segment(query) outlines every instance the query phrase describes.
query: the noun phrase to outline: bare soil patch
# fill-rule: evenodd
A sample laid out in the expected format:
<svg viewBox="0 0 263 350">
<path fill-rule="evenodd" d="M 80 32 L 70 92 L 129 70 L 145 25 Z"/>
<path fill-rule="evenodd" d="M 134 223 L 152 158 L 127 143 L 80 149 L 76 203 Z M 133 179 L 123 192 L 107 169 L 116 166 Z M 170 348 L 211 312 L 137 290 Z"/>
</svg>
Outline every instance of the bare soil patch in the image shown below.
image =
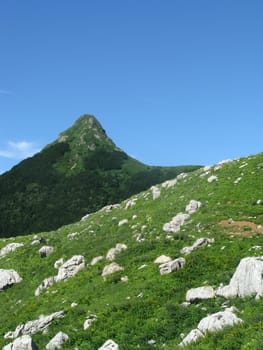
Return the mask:
<svg viewBox="0 0 263 350">
<path fill-rule="evenodd" d="M 241 221 L 227 220 L 223 220 L 218 223 L 220 227 L 229 228 L 232 230 L 228 233 L 245 236 L 250 236 L 256 233 L 260 233 L 263 234 L 263 227 L 262 225 L 258 225 L 252 222 L 248 221 Z"/>
</svg>

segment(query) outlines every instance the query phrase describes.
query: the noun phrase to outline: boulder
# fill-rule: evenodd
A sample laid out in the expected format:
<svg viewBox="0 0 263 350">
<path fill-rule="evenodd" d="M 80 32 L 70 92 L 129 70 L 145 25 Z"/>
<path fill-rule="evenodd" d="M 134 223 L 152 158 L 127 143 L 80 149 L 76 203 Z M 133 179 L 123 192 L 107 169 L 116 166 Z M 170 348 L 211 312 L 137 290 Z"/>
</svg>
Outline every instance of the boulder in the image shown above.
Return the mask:
<svg viewBox="0 0 263 350">
<path fill-rule="evenodd" d="M 15 331 L 10 331 L 4 335 L 5 340 L 6 339 L 12 339 L 16 338 L 21 335 L 27 335 L 32 334 L 46 330 L 53 320 L 64 317 L 64 312 L 62 311 L 58 311 L 47 316 L 41 315 L 37 320 L 29 321 L 24 324 L 21 324 L 16 327 Z"/>
<path fill-rule="evenodd" d="M 192 214 L 196 212 L 201 206 L 201 202 L 194 200 L 190 200 L 189 204 L 186 206 L 185 210 L 188 214 Z"/>
<path fill-rule="evenodd" d="M 210 286 L 202 286 L 204 287 L 193 288 L 187 291 L 186 296 L 186 301 L 191 302 L 198 301 L 196 300 L 210 299 L 215 297 L 215 290 Z"/>
<path fill-rule="evenodd" d="M 100 261 L 104 259 L 104 257 L 102 256 L 96 256 L 98 257 L 94 257 L 91 261 L 91 263 L 90 263 L 92 266 L 96 264 Z"/>
<path fill-rule="evenodd" d="M 54 264 L 54 268 L 59 269 L 59 267 L 63 265 L 64 263 L 64 259 L 62 258 L 58 259 Z"/>
<path fill-rule="evenodd" d="M 42 282 L 37 288 L 35 292 L 35 296 L 39 296 L 42 292 L 43 290 L 47 289 L 55 283 L 55 277 L 51 276 L 52 277 L 49 277 L 43 280 Z"/>
<path fill-rule="evenodd" d="M 157 257 L 154 262 L 154 263 L 159 264 L 163 264 L 168 262 L 172 260 L 170 257 L 164 255 L 160 255 L 162 256 Z"/>
<path fill-rule="evenodd" d="M 180 213 L 173 217 L 173 219 L 169 222 L 164 224 L 163 226 L 163 230 L 166 232 L 179 232 L 181 227 L 190 216 L 188 215 L 190 214 Z"/>
<path fill-rule="evenodd" d="M 22 243 L 11 243 L 1 249 L 0 252 L 0 257 L 4 257 L 5 256 L 11 252 L 15 251 L 17 248 L 22 247 L 25 245 Z"/>
<path fill-rule="evenodd" d="M 221 311 L 203 318 L 199 323 L 196 329 L 192 330 L 182 341 L 179 345 L 183 347 L 193 342 L 196 342 L 199 338 L 204 336 L 208 333 L 222 330 L 225 326 L 233 326 L 237 324 L 244 322 L 234 314 L 234 308 L 229 308 L 224 311 Z"/>
<path fill-rule="evenodd" d="M 183 347 L 189 344 L 197 341 L 200 337 L 204 337 L 204 334 L 198 329 L 192 329 L 188 334 L 182 341 L 179 345 L 179 346 Z"/>
<path fill-rule="evenodd" d="M 38 348 L 29 335 L 24 335 L 14 340 L 14 342 L 10 343 L 2 348 L 2 350 L 38 350 Z"/>
<path fill-rule="evenodd" d="M 4 289 L 22 281 L 22 279 L 16 271 L 12 269 L 9 270 L 5 269 L 0 269 L 0 291 Z"/>
<path fill-rule="evenodd" d="M 193 244 L 192 246 L 188 246 L 181 249 L 180 252 L 183 254 L 187 255 L 191 253 L 194 250 L 200 247 L 205 246 L 211 243 L 214 243 L 214 239 L 207 238 L 201 237 L 203 238 L 198 238 Z"/>
<path fill-rule="evenodd" d="M 97 320 L 97 316 L 92 314 L 92 315 L 89 316 L 85 321 L 83 325 L 84 330 L 86 330 L 90 327 L 93 322 Z"/>
<path fill-rule="evenodd" d="M 119 350 L 119 348 L 118 344 L 113 341 L 113 340 L 110 339 L 106 341 L 98 350 Z"/>
<path fill-rule="evenodd" d="M 154 200 L 160 197 L 161 193 L 160 189 L 156 186 L 152 186 L 151 189 L 153 197 L 153 201 Z"/>
<path fill-rule="evenodd" d="M 76 255 L 71 258 L 72 259 L 67 260 L 64 264 L 59 267 L 58 273 L 56 277 L 55 276 L 55 281 L 58 282 L 63 281 L 61 280 L 66 280 L 70 278 L 76 274 L 81 270 L 85 268 L 85 258 L 81 255 Z"/>
<path fill-rule="evenodd" d="M 180 269 L 184 267 L 185 263 L 185 259 L 181 257 L 163 264 L 159 265 L 160 274 L 162 275 L 171 273 L 172 272 Z"/>
<path fill-rule="evenodd" d="M 210 183 L 214 181 L 217 181 L 218 179 L 218 177 L 214 175 L 211 176 L 206 180 Z"/>
<path fill-rule="evenodd" d="M 121 226 L 125 224 L 128 224 L 128 219 L 122 219 L 124 220 L 120 220 L 118 224 L 118 226 Z"/>
<path fill-rule="evenodd" d="M 229 285 L 225 286 L 220 286 L 216 293 L 218 296 L 222 296 L 226 298 L 239 297 L 247 297 L 253 295 L 257 295 L 257 297 L 263 296 L 263 257 L 248 257 L 241 260 L 235 272 L 230 281 Z"/>
<path fill-rule="evenodd" d="M 115 259 L 116 255 L 120 253 L 122 251 L 127 249 L 127 245 L 120 243 L 119 243 L 113 248 L 112 248 L 107 252 L 106 259 L 112 261 Z"/>
<path fill-rule="evenodd" d="M 46 257 L 53 253 L 54 249 L 52 246 L 43 246 L 39 249 L 39 253 L 40 257 Z"/>
<path fill-rule="evenodd" d="M 61 348 L 64 343 L 69 339 L 68 335 L 60 331 L 54 336 L 46 346 L 46 349 L 49 350 L 55 350 Z"/>
<path fill-rule="evenodd" d="M 114 262 L 110 264 L 105 266 L 102 273 L 102 277 L 106 277 L 106 276 L 116 272 L 124 270 L 122 269 L 124 268 L 120 266 L 116 263 Z"/>
<path fill-rule="evenodd" d="M 38 238 L 37 236 L 34 236 L 34 238 L 32 242 L 31 241 L 31 245 L 37 245 L 45 243 L 45 239 L 42 237 Z"/>
</svg>

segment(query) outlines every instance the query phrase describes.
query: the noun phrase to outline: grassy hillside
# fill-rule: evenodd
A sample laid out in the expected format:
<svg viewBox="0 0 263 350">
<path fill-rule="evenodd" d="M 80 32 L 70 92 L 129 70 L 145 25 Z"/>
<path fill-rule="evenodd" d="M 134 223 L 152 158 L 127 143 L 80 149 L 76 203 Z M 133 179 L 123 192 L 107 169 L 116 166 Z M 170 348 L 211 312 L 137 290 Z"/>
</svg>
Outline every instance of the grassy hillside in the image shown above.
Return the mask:
<svg viewBox="0 0 263 350">
<path fill-rule="evenodd" d="M 255 296 L 229 299 L 218 297 L 193 303 L 187 307 L 182 306 L 188 289 L 206 285 L 218 287 L 220 283 L 228 284 L 240 260 L 245 257 L 263 255 L 263 153 L 220 165 L 179 176 L 175 185 L 171 187 L 157 186 L 161 193 L 153 200 L 153 194 L 158 192 L 156 188 L 145 191 L 121 203 L 119 207 L 111 210 L 101 210 L 89 216 L 86 220 L 62 227 L 56 231 L 39 233 L 37 237 L 43 237 L 46 242 L 39 245 L 32 245 L 33 235 L 0 240 L 0 249 L 12 242 L 21 242 L 25 245 L 0 260 L 2 269 L 15 269 L 24 280 L 3 291 L 0 300 L 0 347 L 11 341 L 3 337 L 8 331 L 12 331 L 21 323 L 36 319 L 42 314 L 47 315 L 60 310 L 64 311 L 64 317 L 52 322 L 47 332 L 32 334 L 33 339 L 41 350 L 58 331 L 64 331 L 69 337 L 62 349 L 96 350 L 109 338 L 113 339 L 122 350 L 153 349 L 176 350 L 182 339 L 205 316 L 222 310 L 224 306 L 234 306 L 238 309 L 237 314 L 244 322 L 240 325 L 226 328 L 222 331 L 209 334 L 198 342 L 184 348 L 188 350 L 262 350 L 263 331 L 262 326 L 263 299 L 255 300 Z M 84 255 L 87 267 L 68 280 L 56 283 L 37 297 L 33 293 L 44 279 L 57 274 L 54 264 L 60 258 L 69 259 L 74 255 Z M 200 248 L 185 256 L 186 262 L 184 268 L 162 276 L 154 260 L 161 255 L 169 256 L 173 259 L 183 256 L 180 251 L 183 247 L 192 245 L 196 239 L 202 237 L 214 238 L 214 243 Z M 186 205 L 193 199 L 201 202 L 201 207 L 188 219 L 178 233 L 165 233 L 162 226 L 180 212 L 185 213 Z M 110 263 L 104 259 L 110 248 L 118 243 L 126 244 L 128 248 L 118 254 L 114 260 L 124 269 L 105 278 L 101 276 L 104 266 Z M 54 253 L 42 259 L 37 252 L 44 243 L 54 247 Z M 94 313 L 97 318 L 87 330 L 83 329 L 84 320 Z M 105 256 L 95 266 L 89 263 L 96 256 Z M 72 238 L 67 238 L 70 233 L 75 233 Z M 125 276 L 129 279 L 125 282 L 121 279 Z M 124 224 L 118 224 L 125 219 Z"/>
<path fill-rule="evenodd" d="M 148 166 L 130 157 L 113 143 L 95 117 L 88 115 L 84 115 L 76 121 L 74 125 L 59 136 L 58 140 L 47 146 L 39 153 L 34 156 L 23 161 L 8 172 L 0 176 L 0 237 L 3 237 L 55 229 L 63 225 L 78 220 L 87 213 L 95 211 L 109 203 L 120 201 L 149 187 L 154 184 L 176 176 L 181 172 L 186 172 L 199 168 L 199 166 L 155 167 Z"/>
</svg>

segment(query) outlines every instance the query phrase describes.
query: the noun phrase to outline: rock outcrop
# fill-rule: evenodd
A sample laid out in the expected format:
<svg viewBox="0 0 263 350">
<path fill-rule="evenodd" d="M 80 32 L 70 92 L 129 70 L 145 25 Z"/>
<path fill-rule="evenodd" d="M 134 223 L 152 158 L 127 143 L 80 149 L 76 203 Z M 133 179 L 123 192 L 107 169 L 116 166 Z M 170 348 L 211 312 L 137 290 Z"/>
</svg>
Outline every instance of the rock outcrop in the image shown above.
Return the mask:
<svg viewBox="0 0 263 350">
<path fill-rule="evenodd" d="M 180 269 L 184 267 L 185 263 L 185 259 L 181 257 L 163 264 L 159 265 L 160 274 L 162 275 L 171 273 L 172 272 Z"/>
<path fill-rule="evenodd" d="M 201 206 L 201 202 L 194 200 L 190 200 L 189 204 L 186 206 L 185 211 L 189 214 L 191 215 L 192 214 L 196 212 Z"/>
<path fill-rule="evenodd" d="M 210 286 L 202 286 L 204 287 L 193 288 L 187 291 L 186 296 L 186 301 L 191 302 L 192 302 L 205 299 L 209 299 L 214 298 L 216 294 L 214 289 Z"/>
<path fill-rule="evenodd" d="M 6 339 L 14 339 L 21 335 L 27 335 L 32 334 L 46 330 L 53 320 L 64 317 L 64 313 L 63 311 L 59 311 L 46 316 L 41 315 L 37 320 L 29 321 L 24 324 L 22 324 L 18 325 L 14 331 L 10 331 L 4 335 L 5 340 Z"/>
<path fill-rule="evenodd" d="M 22 279 L 16 271 L 12 269 L 0 269 L 0 291 L 4 289 L 22 281 Z"/>
<path fill-rule="evenodd" d="M 52 246 L 42 246 L 39 250 L 39 254 L 41 258 L 46 257 L 53 253 L 54 249 Z"/>
<path fill-rule="evenodd" d="M 258 297 L 263 297 L 263 257 L 248 257 L 241 260 L 233 276 L 230 281 L 229 285 L 225 286 L 220 286 L 216 293 L 218 296 L 222 296 L 226 298 L 239 297 L 245 297 L 255 295 Z"/>
<path fill-rule="evenodd" d="M 38 348 L 29 335 L 24 335 L 16 339 L 11 343 L 8 344 L 1 349 L 4 350 L 38 350 Z"/>
<path fill-rule="evenodd" d="M 66 280 L 70 278 L 76 274 L 81 270 L 85 268 L 85 258 L 81 255 L 75 255 L 64 263 L 59 268 L 57 276 L 55 277 L 55 281 L 58 282 L 63 281 L 61 280 Z"/>
<path fill-rule="evenodd" d="M 4 257 L 5 256 L 11 252 L 15 251 L 17 248 L 22 247 L 25 245 L 22 243 L 11 243 L 1 249 L 0 252 L 0 257 Z"/>
<path fill-rule="evenodd" d="M 160 189 L 156 186 L 152 186 L 151 188 L 153 199 L 154 200 L 160 197 L 161 193 Z"/>
<path fill-rule="evenodd" d="M 60 349 L 63 345 L 69 338 L 68 335 L 60 331 L 54 336 L 46 346 L 46 349 L 49 350 L 53 350 Z"/>
<path fill-rule="evenodd" d="M 224 311 L 217 312 L 202 319 L 199 323 L 196 329 L 192 330 L 182 341 L 179 345 L 183 347 L 193 342 L 194 342 L 201 337 L 205 336 L 207 333 L 214 332 L 222 330 L 225 326 L 232 326 L 244 322 L 234 314 L 234 308 L 229 308 Z"/>
<path fill-rule="evenodd" d="M 113 340 L 110 339 L 106 341 L 98 350 L 119 350 L 119 348 L 118 344 L 113 341 Z"/>
<path fill-rule="evenodd" d="M 47 289 L 55 283 L 55 278 L 56 277 L 52 276 L 50 277 L 49 277 L 43 280 L 42 282 L 37 288 L 35 292 L 35 296 L 39 296 L 45 289 Z"/>
<path fill-rule="evenodd" d="M 211 243 L 214 243 L 214 239 L 212 238 L 213 239 L 208 238 L 204 238 L 202 237 L 203 238 L 198 238 L 193 244 L 192 246 L 189 246 L 182 248 L 180 252 L 183 254 L 187 255 L 191 253 L 192 251 L 196 249 L 207 245 Z"/>
<path fill-rule="evenodd" d="M 105 266 L 102 273 L 102 277 L 106 277 L 106 276 L 116 272 L 124 270 L 122 269 L 124 268 L 120 266 L 116 263 L 114 262 L 110 264 Z"/>
<path fill-rule="evenodd" d="M 184 225 L 185 221 L 190 217 L 190 215 L 185 213 L 180 213 L 173 217 L 173 219 L 169 222 L 164 224 L 163 226 L 163 230 L 166 232 L 175 232 L 173 233 L 179 232 L 182 225 Z"/>
<path fill-rule="evenodd" d="M 127 245 L 120 243 L 119 243 L 113 248 L 112 248 L 107 252 L 106 259 L 112 261 L 115 259 L 116 255 L 120 253 L 122 251 L 127 249 Z"/>
</svg>

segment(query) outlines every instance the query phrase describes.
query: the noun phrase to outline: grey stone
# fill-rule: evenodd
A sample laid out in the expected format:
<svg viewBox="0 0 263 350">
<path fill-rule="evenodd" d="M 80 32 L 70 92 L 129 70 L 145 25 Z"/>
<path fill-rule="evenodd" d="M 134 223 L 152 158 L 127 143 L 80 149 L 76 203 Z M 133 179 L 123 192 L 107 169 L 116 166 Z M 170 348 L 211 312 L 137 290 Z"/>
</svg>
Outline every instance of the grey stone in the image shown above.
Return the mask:
<svg viewBox="0 0 263 350">
<path fill-rule="evenodd" d="M 24 335 L 16 339 L 11 343 L 8 344 L 1 349 L 4 350 L 38 350 L 38 348 L 29 335 Z"/>
<path fill-rule="evenodd" d="M 17 248 L 22 247 L 25 245 L 22 243 L 11 243 L 1 249 L 0 252 L 0 257 L 4 257 L 5 256 L 11 252 L 15 251 Z"/>
<path fill-rule="evenodd" d="M 172 272 L 180 269 L 184 267 L 185 263 L 185 259 L 181 257 L 163 264 L 159 265 L 160 274 L 162 275 L 171 273 Z"/>
<path fill-rule="evenodd" d="M 53 350 L 60 349 L 63 345 L 69 338 L 68 335 L 60 331 L 54 336 L 46 346 L 46 349 L 49 350 Z"/>
<path fill-rule="evenodd" d="M 0 269 L 0 290 L 4 290 L 4 289 L 22 281 L 22 279 L 16 271 L 12 269 Z"/>
<path fill-rule="evenodd" d="M 113 341 L 113 340 L 110 339 L 106 341 L 98 350 L 119 350 L 119 348 L 118 344 Z"/>
</svg>

